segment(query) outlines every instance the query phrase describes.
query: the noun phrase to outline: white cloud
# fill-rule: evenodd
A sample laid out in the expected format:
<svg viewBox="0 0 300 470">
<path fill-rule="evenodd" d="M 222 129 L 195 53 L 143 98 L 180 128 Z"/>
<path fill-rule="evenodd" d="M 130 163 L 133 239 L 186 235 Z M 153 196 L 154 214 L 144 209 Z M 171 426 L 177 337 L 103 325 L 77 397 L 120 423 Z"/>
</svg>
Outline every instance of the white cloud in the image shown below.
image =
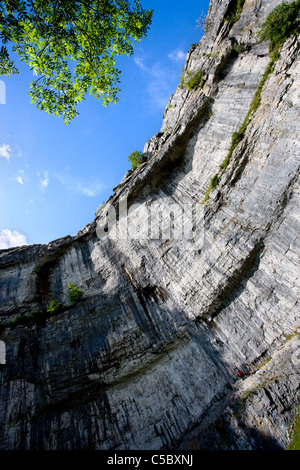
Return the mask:
<svg viewBox="0 0 300 470">
<path fill-rule="evenodd" d="M 22 185 L 24 184 L 23 179 L 21 176 L 17 176 L 16 179 L 17 182 Z"/>
<path fill-rule="evenodd" d="M 24 170 L 18 170 L 18 174 L 14 179 L 14 181 L 18 182 L 21 185 L 23 185 L 25 181 L 28 181 L 28 178 L 25 173 Z"/>
<path fill-rule="evenodd" d="M 4 145 L 0 146 L 0 157 L 6 158 L 8 160 L 10 159 L 11 153 L 11 148 L 9 144 L 2 144 Z"/>
<path fill-rule="evenodd" d="M 148 66 L 149 57 L 146 62 L 147 57 L 141 54 L 134 57 L 134 62 L 144 75 L 146 83 L 146 88 L 147 92 L 150 96 L 150 104 L 156 108 L 164 109 L 170 97 L 179 81 L 180 73 L 179 67 L 181 62 L 184 62 L 186 54 L 181 49 L 177 49 L 168 55 L 172 62 L 167 60 L 163 62 L 156 62 Z"/>
<path fill-rule="evenodd" d="M 176 49 L 167 56 L 173 61 L 178 62 L 184 62 L 186 58 L 186 53 L 181 49 Z"/>
<path fill-rule="evenodd" d="M 144 71 L 147 71 L 147 67 L 144 64 L 144 62 L 142 58 L 137 56 L 138 57 L 134 57 L 134 61 L 139 68 Z"/>
<path fill-rule="evenodd" d="M 94 180 L 89 182 L 85 181 L 81 181 L 79 178 L 68 175 L 63 175 L 59 174 L 55 176 L 61 184 L 66 187 L 69 192 L 75 194 L 80 194 L 84 195 L 88 197 L 93 197 L 98 195 L 102 191 L 107 187 L 99 180 Z"/>
<path fill-rule="evenodd" d="M 103 183 L 99 182 L 93 182 L 93 183 L 89 185 L 85 185 L 79 182 L 77 182 L 77 190 L 86 196 L 91 197 L 93 197 L 99 194 L 104 188 L 104 187 Z"/>
<path fill-rule="evenodd" d="M 6 158 L 8 160 L 10 159 L 12 155 L 19 158 L 22 157 L 22 152 L 20 148 L 16 145 L 13 145 L 13 148 L 8 144 L 3 143 L 0 147 L 0 157 Z M 9 138 L 10 136 L 8 135 L 7 137 Z"/>
<path fill-rule="evenodd" d="M 25 235 L 17 231 L 12 231 L 7 229 L 3 229 L 5 230 L 0 231 L 0 249 L 6 249 L 15 247 L 19 246 L 28 245 Z"/>
<path fill-rule="evenodd" d="M 145 65 L 144 57 L 138 56 L 134 58 L 136 64 L 145 76 L 147 81 L 147 85 L 146 85 L 148 94 L 150 95 L 151 103 L 156 108 L 164 109 L 165 106 L 169 99 L 171 93 L 170 76 L 170 71 L 166 67 L 162 67 L 160 63 L 155 63 L 149 67 Z"/>
<path fill-rule="evenodd" d="M 48 170 L 44 171 L 42 177 L 38 172 L 37 175 L 40 179 L 40 186 L 43 190 L 44 189 L 48 186 L 49 182 L 49 181 Z"/>
</svg>

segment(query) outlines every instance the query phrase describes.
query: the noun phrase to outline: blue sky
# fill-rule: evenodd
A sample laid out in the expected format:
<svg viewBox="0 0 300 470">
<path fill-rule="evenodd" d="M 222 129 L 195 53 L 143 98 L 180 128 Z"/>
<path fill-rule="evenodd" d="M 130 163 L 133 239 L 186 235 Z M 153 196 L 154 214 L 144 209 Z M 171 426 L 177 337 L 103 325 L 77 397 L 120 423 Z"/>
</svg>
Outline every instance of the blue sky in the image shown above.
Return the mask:
<svg viewBox="0 0 300 470">
<path fill-rule="evenodd" d="M 87 97 L 78 108 L 80 115 L 66 126 L 61 118 L 41 112 L 32 105 L 28 96 L 29 83 L 32 79 L 32 73 L 27 66 L 21 64 L 19 76 L 0 77 L 0 199 L 0 249 L 26 244 L 47 243 L 63 236 L 75 234 L 94 219 L 97 207 L 109 198 L 131 165 L 128 161 L 128 155 L 134 150 L 143 150 L 144 145 L 161 127 L 164 110 L 171 95 L 179 84 L 181 70 L 191 44 L 201 40 L 202 31 L 197 26 L 197 20 L 201 14 L 207 12 L 209 1 L 141 0 L 142 7 L 154 9 L 153 21 L 147 37 L 135 46 L 135 54 L 130 57 L 120 57 L 116 65 L 122 72 L 120 87 L 119 102 L 105 107 L 92 97 Z"/>
</svg>

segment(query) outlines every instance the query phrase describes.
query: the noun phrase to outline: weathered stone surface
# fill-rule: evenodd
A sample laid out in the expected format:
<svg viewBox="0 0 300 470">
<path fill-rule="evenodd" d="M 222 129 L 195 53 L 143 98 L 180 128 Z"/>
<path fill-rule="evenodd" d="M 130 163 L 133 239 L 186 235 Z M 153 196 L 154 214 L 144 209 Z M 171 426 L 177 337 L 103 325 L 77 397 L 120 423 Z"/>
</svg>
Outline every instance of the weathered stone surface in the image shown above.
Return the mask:
<svg viewBox="0 0 300 470">
<path fill-rule="evenodd" d="M 288 428 L 298 403 L 300 381 L 297 330 L 300 326 L 299 295 L 299 244 L 300 82 L 299 39 L 293 37 L 286 41 L 276 66 L 263 88 L 261 103 L 214 190 L 205 204 L 201 204 L 211 180 L 228 154 L 232 135 L 243 122 L 269 60 L 268 43 L 258 44 L 255 32 L 279 1 L 246 1 L 240 19 L 231 27 L 223 18 L 232 2 L 213 0 L 210 5 L 206 34 L 187 56 L 186 69 L 191 73 L 202 69 L 204 81 L 201 88 L 192 91 L 178 87 L 167 105 L 161 130 L 144 147 L 149 160 L 133 172 L 129 172 L 93 222 L 73 237 L 66 237 L 51 243 L 0 251 L 1 340 L 6 344 L 6 364 L 0 365 L 0 449 L 165 449 L 180 448 L 257 449 L 284 448 L 288 441 Z M 11 319 L 47 305 L 56 298 L 63 308 L 47 318 L 12 326 Z M 118 218 L 119 239 L 112 238 L 113 231 L 101 231 L 113 209 Z M 72 282 L 85 293 L 78 305 L 70 305 L 67 285 Z M 191 217 L 195 231 L 178 233 L 182 215 L 187 228 Z M 160 210 L 166 229 L 170 228 L 170 212 L 176 217 L 171 233 L 161 231 Z M 126 200 L 130 212 L 123 218 L 122 204 Z M 238 378 L 237 370 L 244 370 L 249 376 L 243 380 Z M 148 231 L 142 235 L 133 228 L 135 223 Z M 259 363 L 268 358 L 269 362 L 262 368 Z M 126 222 L 131 236 L 125 237 Z"/>
</svg>

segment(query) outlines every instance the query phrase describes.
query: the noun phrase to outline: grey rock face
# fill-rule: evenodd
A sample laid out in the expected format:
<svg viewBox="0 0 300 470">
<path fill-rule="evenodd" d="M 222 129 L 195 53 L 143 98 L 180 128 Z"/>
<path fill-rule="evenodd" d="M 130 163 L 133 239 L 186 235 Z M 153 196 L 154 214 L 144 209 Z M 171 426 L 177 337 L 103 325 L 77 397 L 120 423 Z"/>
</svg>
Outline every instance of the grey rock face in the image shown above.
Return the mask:
<svg viewBox="0 0 300 470">
<path fill-rule="evenodd" d="M 161 131 L 144 145 L 149 160 L 133 172 L 129 172 L 93 222 L 73 237 L 66 237 L 51 243 L 0 251 L 1 340 L 6 345 L 6 363 L 0 366 L 0 449 L 254 449 L 285 448 L 289 438 L 289 426 L 299 401 L 299 245 L 300 81 L 299 38 L 291 37 L 284 45 L 274 70 L 264 85 L 260 105 L 206 203 L 202 203 L 211 179 L 217 173 L 228 153 L 232 135 L 242 124 L 269 60 L 268 43 L 258 44 L 255 34 L 261 24 L 279 1 L 246 1 L 240 19 L 232 26 L 223 20 L 231 2 L 214 0 L 210 4 L 206 34 L 187 56 L 186 72 L 192 73 L 202 70 L 203 84 L 197 91 L 178 87 L 167 105 Z M 69 304 L 68 283 L 73 283 L 85 294 L 76 305 Z M 55 298 L 62 307 L 46 316 L 28 316 L 36 309 L 46 308 Z M 10 323 L 20 314 L 25 321 Z M 244 379 L 237 376 L 240 369 L 245 373 Z M 124 218 L 124 200 L 128 210 Z"/>
</svg>

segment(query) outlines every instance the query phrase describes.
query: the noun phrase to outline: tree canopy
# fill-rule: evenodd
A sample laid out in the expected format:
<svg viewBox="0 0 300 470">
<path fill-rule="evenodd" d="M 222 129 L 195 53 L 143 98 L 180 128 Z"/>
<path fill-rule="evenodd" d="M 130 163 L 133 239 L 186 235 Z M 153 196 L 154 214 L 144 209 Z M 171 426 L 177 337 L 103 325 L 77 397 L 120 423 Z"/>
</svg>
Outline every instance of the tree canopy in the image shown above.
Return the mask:
<svg viewBox="0 0 300 470">
<path fill-rule="evenodd" d="M 29 65 L 34 75 L 29 92 L 32 102 L 41 110 L 63 117 L 66 124 L 78 115 L 77 104 L 83 100 L 88 93 L 101 100 L 104 105 L 118 101 L 120 76 L 121 72 L 116 66 L 116 57 L 122 55 L 132 56 L 134 49 L 134 42 L 138 42 L 146 36 L 152 20 L 152 9 L 144 10 L 138 0 L 131 2 L 124 0 L 49 0 L 5 0 L 0 2 L 0 39 L 2 43 L 0 51 L 0 75 L 9 75 L 18 73 L 17 66 L 11 57 L 11 53 L 17 53 L 21 61 Z"/>
</svg>

